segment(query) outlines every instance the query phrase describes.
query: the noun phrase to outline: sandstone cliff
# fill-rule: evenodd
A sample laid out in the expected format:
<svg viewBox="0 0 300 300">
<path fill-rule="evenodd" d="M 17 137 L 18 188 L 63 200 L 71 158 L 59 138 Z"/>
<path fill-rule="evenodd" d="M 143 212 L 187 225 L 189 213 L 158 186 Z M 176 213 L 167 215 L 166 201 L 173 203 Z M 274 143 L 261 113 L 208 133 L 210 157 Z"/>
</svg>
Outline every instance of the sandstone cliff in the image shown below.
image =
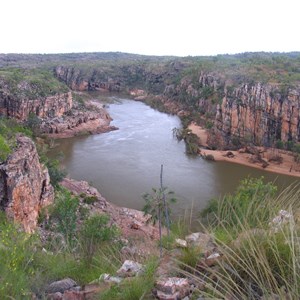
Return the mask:
<svg viewBox="0 0 300 300">
<path fill-rule="evenodd" d="M 50 182 L 48 171 L 39 161 L 39 157 L 34 144 L 30 138 L 23 136 L 17 136 L 17 148 L 8 158 L 6 162 L 0 165 L 0 206 L 10 218 L 17 222 L 21 223 L 25 231 L 30 233 L 34 231 L 37 224 L 38 216 L 41 208 L 53 202 L 54 198 L 54 190 Z"/>
<path fill-rule="evenodd" d="M 12 117 L 23 121 L 27 119 L 31 112 L 41 118 L 48 118 L 59 117 L 70 110 L 73 104 L 71 92 L 54 95 L 55 96 L 41 97 L 33 100 L 27 99 L 18 99 L 8 94 L 6 94 L 0 91 L 0 116 L 3 115 L 3 116 Z"/>
<path fill-rule="evenodd" d="M 233 89 L 230 93 L 225 87 L 225 95 L 221 103 L 217 105 L 217 112 L 212 136 L 219 135 L 223 138 L 217 146 L 223 148 L 229 146 L 233 146 L 241 141 L 250 142 L 257 145 L 272 146 L 278 141 L 295 143 L 300 141 L 300 88 L 291 88 L 282 89 L 282 87 L 275 85 L 257 83 L 253 84 L 244 83 Z"/>
<path fill-rule="evenodd" d="M 121 89 L 121 84 L 118 78 L 112 79 L 110 76 L 110 74 L 100 70 L 99 72 L 92 69 L 87 73 L 85 73 L 79 68 L 64 66 L 57 66 L 54 71 L 57 78 L 66 83 L 72 90 L 83 91 L 94 90 L 114 92 L 119 92 Z"/>
</svg>

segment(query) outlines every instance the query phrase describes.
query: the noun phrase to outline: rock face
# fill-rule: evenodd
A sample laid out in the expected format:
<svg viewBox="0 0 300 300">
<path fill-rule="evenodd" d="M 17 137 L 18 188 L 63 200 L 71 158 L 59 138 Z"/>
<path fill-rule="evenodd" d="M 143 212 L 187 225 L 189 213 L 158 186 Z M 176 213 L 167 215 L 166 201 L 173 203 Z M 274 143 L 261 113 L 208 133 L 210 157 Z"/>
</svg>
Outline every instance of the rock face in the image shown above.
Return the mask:
<svg viewBox="0 0 300 300">
<path fill-rule="evenodd" d="M 0 205 L 9 217 L 23 226 L 25 231 L 29 233 L 33 232 L 37 224 L 38 216 L 41 208 L 53 202 L 54 198 L 54 190 L 50 182 L 50 178 L 47 169 L 39 163 L 39 157 L 34 144 L 30 138 L 23 136 L 17 136 L 17 149 L 12 153 L 4 164 L 0 165 Z"/>
<path fill-rule="evenodd" d="M 263 84 L 259 82 L 250 81 L 238 82 L 223 78 L 221 74 L 201 72 L 197 83 L 190 78 L 183 77 L 179 84 L 166 86 L 164 96 L 181 103 L 185 103 L 187 107 L 192 104 L 199 112 L 212 126 L 208 141 L 209 146 L 213 148 L 226 149 L 238 147 L 243 142 L 266 146 L 272 146 L 276 141 L 289 142 L 300 142 L 300 86 L 291 87 L 273 83 Z"/>
<path fill-rule="evenodd" d="M 84 74 L 79 68 L 61 66 L 57 66 L 54 71 L 57 78 L 61 80 L 67 84 L 72 90 L 83 91 L 92 90 L 96 90 L 114 92 L 119 92 L 121 88 L 121 82 L 117 79 L 108 78 L 109 74 L 108 75 L 101 72 L 94 71 L 90 74 Z"/>
<path fill-rule="evenodd" d="M 264 85 L 257 83 L 253 85 L 245 84 L 230 91 L 225 89 L 226 92 L 221 104 L 217 105 L 217 111 L 214 128 L 216 136 L 221 137 L 220 144 L 215 146 L 221 148 L 225 148 L 236 140 L 244 140 L 259 145 L 270 146 L 279 140 L 286 142 L 290 141 L 295 142 L 300 142 L 300 89 L 292 89 L 280 90 L 278 86 Z M 213 139 L 216 140 L 213 136 L 210 140 L 211 145 Z"/>
<path fill-rule="evenodd" d="M 34 113 L 36 115 L 41 118 L 47 118 L 60 117 L 71 109 L 73 104 L 71 92 L 56 95 L 47 97 L 42 97 L 34 100 L 26 99 L 16 99 L 8 94 L 3 93 L 5 92 L 0 92 L 0 115 L 9 117 L 13 117 L 20 120 L 27 120 L 30 113 Z"/>
</svg>

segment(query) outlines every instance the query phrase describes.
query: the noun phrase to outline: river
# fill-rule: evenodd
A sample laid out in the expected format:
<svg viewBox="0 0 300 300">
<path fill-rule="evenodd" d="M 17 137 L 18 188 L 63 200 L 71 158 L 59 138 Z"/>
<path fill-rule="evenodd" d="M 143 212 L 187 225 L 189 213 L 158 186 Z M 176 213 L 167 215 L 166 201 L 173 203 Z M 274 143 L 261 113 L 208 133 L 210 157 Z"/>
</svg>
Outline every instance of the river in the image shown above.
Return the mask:
<svg viewBox="0 0 300 300">
<path fill-rule="evenodd" d="M 86 180 L 99 190 L 106 199 L 118 205 L 137 209 L 141 209 L 145 203 L 142 197 L 143 192 L 151 192 L 152 187 L 159 187 L 160 179 L 160 165 L 164 165 L 163 183 L 175 193 L 177 200 L 172 209 L 176 216 L 182 215 L 193 207 L 194 214 L 204 208 L 209 199 L 216 197 L 220 197 L 226 193 L 234 191 L 240 180 L 248 176 L 258 177 L 264 176 L 266 181 L 272 181 L 276 180 L 276 184 L 281 188 L 294 182 L 296 178 L 271 173 L 261 170 L 224 162 L 212 162 L 206 161 L 199 157 L 191 157 L 186 155 L 184 142 L 178 142 L 173 138 L 172 129 L 181 125 L 178 117 L 159 112 L 142 103 L 126 99 L 118 99 L 109 106 L 108 110 L 113 119 L 111 125 L 117 126 L 119 130 L 97 135 L 75 137 L 56 141 L 57 146 L 51 150 L 50 155 L 55 155 L 61 151 L 64 155 L 62 163 L 71 177 L 78 180 Z"/>
</svg>

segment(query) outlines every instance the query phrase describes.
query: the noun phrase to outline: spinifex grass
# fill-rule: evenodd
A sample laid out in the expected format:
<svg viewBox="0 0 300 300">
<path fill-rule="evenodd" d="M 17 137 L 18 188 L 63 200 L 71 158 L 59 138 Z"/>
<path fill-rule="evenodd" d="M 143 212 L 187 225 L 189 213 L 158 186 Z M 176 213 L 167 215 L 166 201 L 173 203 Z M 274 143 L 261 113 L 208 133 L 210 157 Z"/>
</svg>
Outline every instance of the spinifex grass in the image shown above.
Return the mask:
<svg viewBox="0 0 300 300">
<path fill-rule="evenodd" d="M 202 288 L 199 294 L 207 297 L 233 299 L 261 299 L 261 297 L 274 297 L 294 299 L 300 299 L 300 247 L 299 236 L 300 228 L 297 218 L 300 206 L 299 200 L 300 192 L 299 186 L 292 186 L 283 191 L 276 197 L 268 192 L 263 194 L 264 186 L 258 181 L 252 187 L 256 186 L 252 193 L 245 197 L 240 192 L 244 193 L 248 191 L 244 186 L 239 188 L 236 194 L 219 201 L 213 210 L 214 216 L 210 218 L 206 226 L 206 230 L 215 237 L 218 247 L 218 251 L 222 256 L 216 266 L 199 269 L 193 268 L 184 268 L 181 273 L 194 279 Z M 293 216 L 289 218 L 275 230 L 275 226 L 272 222 L 273 218 L 278 215 L 279 209 L 285 209 Z"/>
</svg>

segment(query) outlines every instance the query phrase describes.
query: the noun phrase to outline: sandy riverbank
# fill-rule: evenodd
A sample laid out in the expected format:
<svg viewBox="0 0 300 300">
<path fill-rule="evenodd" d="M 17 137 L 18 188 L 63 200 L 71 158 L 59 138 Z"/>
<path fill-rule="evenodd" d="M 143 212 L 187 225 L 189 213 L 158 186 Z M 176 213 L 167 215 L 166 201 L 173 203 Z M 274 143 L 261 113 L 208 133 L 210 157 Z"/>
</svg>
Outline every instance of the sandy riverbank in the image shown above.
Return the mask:
<svg viewBox="0 0 300 300">
<path fill-rule="evenodd" d="M 230 151 L 234 155 L 229 157 L 227 155 L 228 151 L 212 150 L 201 148 L 201 155 L 213 155 L 215 161 L 224 161 L 244 165 L 255 168 L 262 169 L 266 171 L 298 177 L 300 177 L 300 166 L 294 160 L 294 158 L 291 152 L 283 150 L 276 150 L 269 148 L 260 148 L 261 152 L 261 155 L 264 160 L 268 161 L 269 165 L 267 167 L 263 168 L 261 163 L 254 163 L 250 161 L 253 156 L 248 153 L 242 153 L 239 151 Z M 189 127 L 190 130 L 199 137 L 202 148 L 207 146 L 207 133 L 205 129 L 193 123 Z M 270 161 L 268 160 L 275 155 L 282 157 L 282 162 L 280 163 Z"/>
</svg>

